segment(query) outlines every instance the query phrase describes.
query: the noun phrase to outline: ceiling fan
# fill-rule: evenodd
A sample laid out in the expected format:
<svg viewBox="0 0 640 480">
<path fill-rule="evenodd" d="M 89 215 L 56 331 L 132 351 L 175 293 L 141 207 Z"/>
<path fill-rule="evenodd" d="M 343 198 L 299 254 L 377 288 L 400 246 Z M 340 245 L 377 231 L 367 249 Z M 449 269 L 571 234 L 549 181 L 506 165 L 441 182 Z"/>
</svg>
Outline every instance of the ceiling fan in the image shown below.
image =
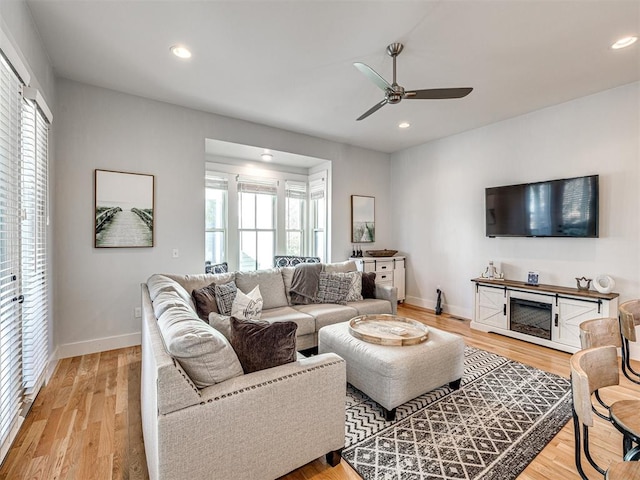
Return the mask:
<svg viewBox="0 0 640 480">
<path fill-rule="evenodd" d="M 375 84 L 385 92 L 385 98 L 375 105 L 359 117 L 357 121 L 363 120 L 385 105 L 398 103 L 403 99 L 448 99 L 461 98 L 467 96 L 473 89 L 468 87 L 466 88 L 446 88 L 415 90 L 407 91 L 396 82 L 396 57 L 403 51 L 403 44 L 399 43 L 393 43 L 387 46 L 387 54 L 393 58 L 393 83 L 389 84 L 386 80 L 366 64 L 358 62 L 354 62 L 354 66 L 359 70 Z"/>
</svg>

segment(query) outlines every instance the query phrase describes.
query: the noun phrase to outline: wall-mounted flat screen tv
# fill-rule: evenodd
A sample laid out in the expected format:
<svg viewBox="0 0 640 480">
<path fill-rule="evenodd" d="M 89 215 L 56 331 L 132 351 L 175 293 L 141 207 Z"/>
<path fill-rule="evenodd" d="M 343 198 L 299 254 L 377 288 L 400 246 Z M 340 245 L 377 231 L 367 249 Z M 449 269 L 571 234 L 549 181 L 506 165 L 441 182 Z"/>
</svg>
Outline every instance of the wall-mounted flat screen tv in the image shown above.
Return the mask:
<svg viewBox="0 0 640 480">
<path fill-rule="evenodd" d="M 491 237 L 582 237 L 591 238 L 598 237 L 599 175 L 588 176 L 524 184 L 486 188 L 485 193 L 486 223 L 486 236 Z"/>
</svg>

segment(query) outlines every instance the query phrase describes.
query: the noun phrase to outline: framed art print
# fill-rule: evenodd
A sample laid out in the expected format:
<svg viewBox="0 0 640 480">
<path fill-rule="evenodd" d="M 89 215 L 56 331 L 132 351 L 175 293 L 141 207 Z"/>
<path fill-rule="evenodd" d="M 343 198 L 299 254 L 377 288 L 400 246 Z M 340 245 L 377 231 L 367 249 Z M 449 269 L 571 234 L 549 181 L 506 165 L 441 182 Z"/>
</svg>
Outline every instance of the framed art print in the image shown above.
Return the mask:
<svg viewBox="0 0 640 480">
<path fill-rule="evenodd" d="M 95 248 L 153 247 L 154 241 L 154 175 L 121 172 L 95 169 Z"/>
<path fill-rule="evenodd" d="M 352 218 L 351 239 L 351 243 L 371 243 L 375 242 L 375 197 L 351 195 L 351 214 Z"/>
</svg>

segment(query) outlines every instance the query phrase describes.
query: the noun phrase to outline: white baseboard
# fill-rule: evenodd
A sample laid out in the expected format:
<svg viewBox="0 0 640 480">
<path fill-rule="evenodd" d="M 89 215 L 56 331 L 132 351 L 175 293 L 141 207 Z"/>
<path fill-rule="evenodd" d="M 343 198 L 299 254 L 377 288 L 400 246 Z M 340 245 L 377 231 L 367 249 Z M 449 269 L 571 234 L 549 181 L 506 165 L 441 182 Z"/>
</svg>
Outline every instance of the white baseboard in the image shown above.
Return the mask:
<svg viewBox="0 0 640 480">
<path fill-rule="evenodd" d="M 141 332 L 128 334 L 85 341 L 59 345 L 56 350 L 57 352 L 57 359 L 67 358 L 127 347 L 141 345 Z"/>
<path fill-rule="evenodd" d="M 419 297 L 407 296 L 404 303 L 417 306 L 424 308 L 434 311 L 435 310 L 436 302 L 431 300 L 426 300 Z M 443 312 L 447 313 L 455 317 L 463 319 L 470 319 L 471 317 L 469 313 L 464 308 L 446 304 L 443 307 Z"/>
</svg>

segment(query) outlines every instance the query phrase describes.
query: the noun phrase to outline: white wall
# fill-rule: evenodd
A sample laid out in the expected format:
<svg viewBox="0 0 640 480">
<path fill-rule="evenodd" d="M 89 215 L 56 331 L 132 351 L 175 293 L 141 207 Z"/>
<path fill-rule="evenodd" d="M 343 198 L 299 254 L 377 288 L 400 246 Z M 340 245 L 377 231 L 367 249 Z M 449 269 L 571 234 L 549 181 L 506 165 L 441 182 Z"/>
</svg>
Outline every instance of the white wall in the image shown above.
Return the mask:
<svg viewBox="0 0 640 480">
<path fill-rule="evenodd" d="M 54 220 L 56 247 L 56 340 L 62 357 L 139 343 L 140 319 L 134 318 L 134 308 L 140 304 L 140 286 L 151 274 L 160 272 L 193 273 L 202 272 L 204 260 L 204 197 L 205 137 L 258 146 L 331 160 L 333 175 L 332 198 L 333 205 L 332 256 L 333 261 L 343 260 L 350 254 L 350 194 L 376 195 L 377 243 L 372 248 L 383 248 L 391 245 L 390 218 L 390 164 L 388 155 L 238 120 L 188 109 L 62 79 L 58 79 L 56 119 L 56 194 L 57 210 Z M 96 168 L 151 174 L 155 175 L 155 246 L 151 248 L 127 249 L 94 249 L 93 244 L 93 173 Z M 180 258 L 172 258 L 172 248 L 179 248 Z"/>
<path fill-rule="evenodd" d="M 501 263 L 507 279 L 526 280 L 527 270 L 539 271 L 541 283 L 576 287 L 575 276 L 593 278 L 602 272 L 614 278 L 621 301 L 640 297 L 640 136 L 640 82 L 596 94 L 396 153 L 392 155 L 392 192 L 394 245 L 407 255 L 407 302 L 433 308 L 438 284 L 445 293 L 445 310 L 471 319 L 474 299 L 470 279 L 479 276 L 490 259 Z M 538 238 L 485 238 L 484 191 L 485 187 L 584 175 L 600 174 L 600 237 L 596 239 Z"/>
</svg>

